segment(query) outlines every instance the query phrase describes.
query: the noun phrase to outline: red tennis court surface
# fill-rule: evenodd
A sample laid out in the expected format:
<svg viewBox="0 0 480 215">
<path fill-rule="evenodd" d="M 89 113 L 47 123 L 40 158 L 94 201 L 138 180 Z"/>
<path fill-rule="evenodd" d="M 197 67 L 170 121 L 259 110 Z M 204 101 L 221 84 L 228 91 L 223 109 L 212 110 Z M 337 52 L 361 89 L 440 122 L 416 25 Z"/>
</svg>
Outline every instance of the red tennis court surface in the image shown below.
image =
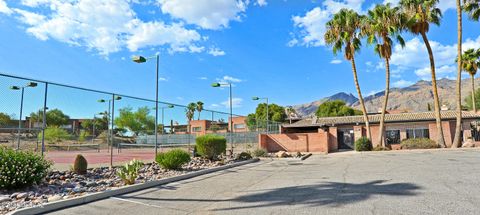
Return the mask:
<svg viewBox="0 0 480 215">
<path fill-rule="evenodd" d="M 46 153 L 46 158 L 54 162 L 54 168 L 59 169 L 63 169 L 68 168 L 69 165 L 73 165 L 73 163 L 77 154 L 81 154 L 87 159 L 89 167 L 110 166 L 110 152 L 106 150 L 102 150 L 99 152 L 96 150 L 82 150 L 80 151 L 50 151 Z M 145 162 L 150 162 L 154 160 L 154 154 L 155 154 L 153 149 L 123 149 L 119 154 L 115 148 L 113 154 L 113 161 L 116 165 L 125 163 L 133 159 L 141 160 Z"/>
</svg>

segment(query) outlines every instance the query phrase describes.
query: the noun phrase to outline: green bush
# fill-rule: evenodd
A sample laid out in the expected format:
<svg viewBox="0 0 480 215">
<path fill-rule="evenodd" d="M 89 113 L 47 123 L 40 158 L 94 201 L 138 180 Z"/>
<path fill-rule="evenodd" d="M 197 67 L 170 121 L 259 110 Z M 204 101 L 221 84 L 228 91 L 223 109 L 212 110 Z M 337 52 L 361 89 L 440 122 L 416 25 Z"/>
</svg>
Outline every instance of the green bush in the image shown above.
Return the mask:
<svg viewBox="0 0 480 215">
<path fill-rule="evenodd" d="M 390 151 L 390 148 L 385 147 L 381 146 L 376 146 L 371 150 L 376 151 Z"/>
<path fill-rule="evenodd" d="M 406 139 L 401 142 L 401 149 L 427 149 L 438 148 L 438 144 L 434 141 L 430 139 L 426 138 L 419 138 L 415 139 Z"/>
<path fill-rule="evenodd" d="M 80 174 L 82 175 L 87 173 L 88 162 L 87 161 L 81 154 L 78 154 L 75 159 L 73 167 L 73 171 L 78 174 Z"/>
<path fill-rule="evenodd" d="M 135 159 L 133 159 L 128 163 L 123 166 L 121 166 L 117 172 L 117 175 L 123 180 L 126 185 L 129 185 L 134 184 L 137 177 L 139 171 L 144 165 L 142 162 Z"/>
<path fill-rule="evenodd" d="M 267 151 L 265 149 L 259 148 L 260 149 L 255 149 L 252 153 L 254 157 L 263 157 L 267 156 Z"/>
<path fill-rule="evenodd" d="M 252 155 L 250 153 L 246 152 L 241 152 L 237 157 L 238 160 L 247 160 L 252 159 Z"/>
<path fill-rule="evenodd" d="M 355 150 L 358 151 L 371 151 L 372 149 L 372 144 L 370 140 L 366 137 L 362 137 L 356 141 L 355 142 Z"/>
<path fill-rule="evenodd" d="M 226 151 L 226 141 L 225 137 L 216 135 L 207 134 L 207 135 L 200 136 L 196 138 L 196 149 L 198 154 L 203 157 L 208 159 L 213 160 L 217 159 L 219 155 L 220 155 Z"/>
<path fill-rule="evenodd" d="M 81 130 L 79 135 L 78 140 L 80 142 L 84 142 L 87 138 L 88 136 L 89 138 L 90 134 L 87 130 Z"/>
<path fill-rule="evenodd" d="M 44 179 L 48 172 L 48 169 L 51 167 L 52 163 L 44 159 L 40 156 L 31 152 L 16 151 L 11 149 L 0 147 L 0 189 L 14 189 L 26 187 L 36 184 L 40 183 Z"/>
<path fill-rule="evenodd" d="M 180 169 L 182 165 L 188 163 L 191 159 L 189 153 L 185 152 L 184 150 L 178 149 L 174 149 L 165 153 L 161 153 L 157 154 L 155 161 L 162 167 L 166 169 Z"/>
<path fill-rule="evenodd" d="M 71 138 L 71 135 L 64 129 L 57 127 L 47 127 L 45 130 L 45 141 L 50 144 L 54 144 Z M 39 136 L 38 137 L 40 141 L 42 138 L 42 133 L 41 132 Z"/>
</svg>

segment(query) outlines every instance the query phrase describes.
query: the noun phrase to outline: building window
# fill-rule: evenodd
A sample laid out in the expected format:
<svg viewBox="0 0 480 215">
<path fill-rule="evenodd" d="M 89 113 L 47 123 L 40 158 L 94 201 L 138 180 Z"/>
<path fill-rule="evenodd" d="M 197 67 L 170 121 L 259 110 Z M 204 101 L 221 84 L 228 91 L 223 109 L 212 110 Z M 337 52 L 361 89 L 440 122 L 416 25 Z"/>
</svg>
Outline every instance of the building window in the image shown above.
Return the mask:
<svg viewBox="0 0 480 215">
<path fill-rule="evenodd" d="M 245 124 L 234 124 L 234 128 L 237 129 L 245 129 Z"/>
<path fill-rule="evenodd" d="M 412 139 L 421 138 L 429 138 L 429 129 L 425 128 L 416 128 L 412 129 L 406 129 L 407 139 L 409 139 L 414 138 Z"/>
<path fill-rule="evenodd" d="M 386 143 L 389 144 L 399 144 L 400 142 L 400 130 L 387 130 L 385 134 L 386 138 Z"/>
<path fill-rule="evenodd" d="M 192 132 L 200 132 L 202 129 L 202 127 L 192 127 Z"/>
</svg>

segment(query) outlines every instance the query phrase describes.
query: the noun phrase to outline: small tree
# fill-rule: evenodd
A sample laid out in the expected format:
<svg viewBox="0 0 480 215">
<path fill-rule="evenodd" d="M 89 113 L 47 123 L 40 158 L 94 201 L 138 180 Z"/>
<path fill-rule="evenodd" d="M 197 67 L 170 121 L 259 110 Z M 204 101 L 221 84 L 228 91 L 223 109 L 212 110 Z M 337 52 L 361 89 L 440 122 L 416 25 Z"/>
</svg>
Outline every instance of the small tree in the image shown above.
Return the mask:
<svg viewBox="0 0 480 215">
<path fill-rule="evenodd" d="M 149 115 L 150 111 L 148 107 L 143 107 L 139 108 L 134 112 L 131 107 L 127 107 L 119 110 L 120 114 L 115 120 L 115 124 L 118 128 L 122 129 L 126 129 L 134 133 L 136 136 L 143 132 L 146 133 L 153 133 L 150 131 L 153 131 L 155 126 L 155 118 Z"/>
<path fill-rule="evenodd" d="M 321 104 L 318 108 L 316 112 L 316 116 L 319 117 L 326 117 L 345 116 L 349 116 L 358 115 L 362 113 L 354 109 L 347 106 L 346 107 L 346 103 L 340 100 L 335 100 L 333 101 L 328 101 Z"/>
<path fill-rule="evenodd" d="M 13 121 L 11 116 L 5 113 L 0 113 L 0 127 L 5 127 L 13 125 Z"/>
<path fill-rule="evenodd" d="M 51 109 L 53 110 L 48 110 L 46 113 L 46 124 L 49 126 L 55 127 L 59 127 L 68 124 L 70 117 L 62 112 L 61 110 L 57 109 Z M 31 120 L 39 122 L 43 122 L 43 112 L 44 111 L 40 110 L 37 112 L 33 112 L 30 114 Z"/>
</svg>

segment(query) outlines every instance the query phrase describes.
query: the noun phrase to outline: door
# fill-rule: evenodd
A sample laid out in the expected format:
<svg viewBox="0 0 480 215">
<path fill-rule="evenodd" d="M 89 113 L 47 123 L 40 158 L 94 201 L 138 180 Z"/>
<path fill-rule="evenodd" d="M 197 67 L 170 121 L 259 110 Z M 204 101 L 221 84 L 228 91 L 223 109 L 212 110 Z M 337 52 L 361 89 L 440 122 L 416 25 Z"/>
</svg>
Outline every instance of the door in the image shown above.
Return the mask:
<svg viewBox="0 0 480 215">
<path fill-rule="evenodd" d="M 354 133 L 353 129 L 340 129 L 342 130 L 338 130 L 337 140 L 338 142 L 338 149 L 354 149 Z"/>
</svg>

